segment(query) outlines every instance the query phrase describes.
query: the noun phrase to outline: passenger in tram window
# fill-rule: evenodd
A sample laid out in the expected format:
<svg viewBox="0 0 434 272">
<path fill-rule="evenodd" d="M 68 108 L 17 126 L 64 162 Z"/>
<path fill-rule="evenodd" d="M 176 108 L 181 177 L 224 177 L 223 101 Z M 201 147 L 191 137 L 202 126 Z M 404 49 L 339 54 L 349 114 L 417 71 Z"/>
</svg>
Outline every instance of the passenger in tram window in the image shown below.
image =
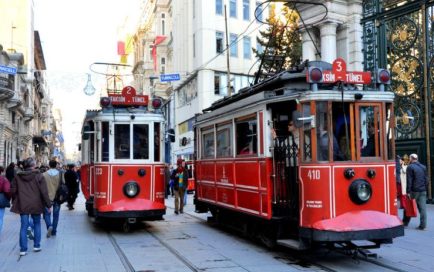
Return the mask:
<svg viewBox="0 0 434 272">
<path fill-rule="evenodd" d="M 374 123 L 370 122 L 368 125 L 368 130 L 367 128 L 368 134 L 367 145 L 362 148 L 362 156 L 375 156 L 375 128 Z"/>
<path fill-rule="evenodd" d="M 295 126 L 292 120 L 288 122 L 287 130 L 289 134 L 277 136 L 276 129 L 272 128 L 272 136 L 274 140 L 274 145 L 279 149 L 284 150 L 285 154 L 285 165 L 286 167 L 298 165 L 298 161 L 299 139 L 299 130 Z"/>
<path fill-rule="evenodd" d="M 329 159 L 329 132 L 327 128 L 327 122 L 324 122 L 324 124 L 322 128 L 320 126 L 320 131 L 318 137 L 318 147 L 319 145 L 318 160 L 321 161 L 328 161 Z M 345 160 L 345 157 L 340 148 L 337 140 L 334 134 L 332 134 L 333 138 L 332 137 L 333 145 L 333 160 L 336 161 L 341 161 Z"/>
</svg>

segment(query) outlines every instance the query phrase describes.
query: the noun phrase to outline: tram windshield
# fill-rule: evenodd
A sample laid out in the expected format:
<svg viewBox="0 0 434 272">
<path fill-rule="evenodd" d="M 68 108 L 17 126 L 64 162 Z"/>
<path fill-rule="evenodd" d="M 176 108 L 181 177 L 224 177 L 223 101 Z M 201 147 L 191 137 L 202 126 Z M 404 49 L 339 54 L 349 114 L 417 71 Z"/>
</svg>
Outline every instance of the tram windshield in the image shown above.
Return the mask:
<svg viewBox="0 0 434 272">
<path fill-rule="evenodd" d="M 149 159 L 149 124 L 132 124 L 130 127 L 130 124 L 114 124 L 114 159 L 131 159 L 131 152 L 132 150 L 133 159 Z M 131 140 L 131 138 L 131 131 L 133 136 Z M 130 130 L 132 125 L 132 131 Z M 130 144 L 132 139 L 132 145 Z"/>
<path fill-rule="evenodd" d="M 316 144 L 316 150 L 313 151 L 316 155 L 316 160 L 321 162 L 334 161 L 342 161 L 357 160 L 371 158 L 378 158 L 383 156 L 382 131 L 383 127 L 382 116 L 382 103 L 355 103 L 320 101 L 315 101 L 315 119 L 314 125 L 304 122 L 300 129 L 304 136 L 303 138 L 302 159 L 305 162 L 311 162 L 311 136 L 315 138 Z M 392 157 L 393 149 L 389 147 L 393 141 L 392 133 L 387 133 L 388 141 L 387 146 L 388 154 L 388 158 Z M 304 103 L 302 107 L 303 111 L 303 116 L 310 116 L 310 111 L 311 103 Z M 389 108 L 387 118 L 391 119 L 391 112 Z M 385 121 L 385 127 L 391 123 Z M 386 127 L 384 129 L 391 129 Z"/>
</svg>

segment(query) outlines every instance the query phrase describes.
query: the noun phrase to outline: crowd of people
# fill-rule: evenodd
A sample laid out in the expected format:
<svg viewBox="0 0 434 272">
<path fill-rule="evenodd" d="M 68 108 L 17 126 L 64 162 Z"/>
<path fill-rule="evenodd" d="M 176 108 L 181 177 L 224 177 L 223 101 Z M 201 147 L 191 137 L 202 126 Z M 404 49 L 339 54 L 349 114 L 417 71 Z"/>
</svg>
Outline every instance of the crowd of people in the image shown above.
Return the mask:
<svg viewBox="0 0 434 272">
<path fill-rule="evenodd" d="M 36 161 L 30 157 L 23 161 L 20 161 L 16 164 L 12 162 L 6 169 L 4 177 L 2 174 L 5 169 L 0 166 L 0 235 L 2 230 L 5 208 L 10 207 L 10 211 L 20 215 L 21 225 L 19 235 L 20 256 L 26 255 L 28 248 L 28 240 L 33 240 L 33 251 L 37 252 L 41 251 L 41 215 L 43 215 L 47 231 L 46 237 L 57 236 L 57 229 L 62 201 L 59 196 L 59 190 L 61 183 L 66 184 L 68 190 L 67 205 L 69 210 L 73 210 L 75 201 L 79 192 L 80 173 L 75 170 L 75 165 L 70 165 L 63 167 L 54 159 L 50 160 L 48 167 L 43 165 L 37 167 Z"/>
</svg>

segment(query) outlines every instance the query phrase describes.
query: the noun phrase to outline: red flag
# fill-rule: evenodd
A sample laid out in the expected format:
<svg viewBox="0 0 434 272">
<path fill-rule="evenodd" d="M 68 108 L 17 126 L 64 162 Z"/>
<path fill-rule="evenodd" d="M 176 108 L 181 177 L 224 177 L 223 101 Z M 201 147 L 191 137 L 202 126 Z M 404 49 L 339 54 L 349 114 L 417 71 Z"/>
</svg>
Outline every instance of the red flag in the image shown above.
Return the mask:
<svg viewBox="0 0 434 272">
<path fill-rule="evenodd" d="M 154 69 L 155 73 L 157 71 L 157 67 L 156 52 L 156 46 L 163 42 L 165 40 L 166 36 L 157 36 L 154 41 L 154 42 L 152 50 L 152 56 L 154 64 Z"/>
<path fill-rule="evenodd" d="M 125 43 L 121 41 L 118 41 L 117 46 L 117 51 L 118 55 L 125 55 Z"/>
</svg>

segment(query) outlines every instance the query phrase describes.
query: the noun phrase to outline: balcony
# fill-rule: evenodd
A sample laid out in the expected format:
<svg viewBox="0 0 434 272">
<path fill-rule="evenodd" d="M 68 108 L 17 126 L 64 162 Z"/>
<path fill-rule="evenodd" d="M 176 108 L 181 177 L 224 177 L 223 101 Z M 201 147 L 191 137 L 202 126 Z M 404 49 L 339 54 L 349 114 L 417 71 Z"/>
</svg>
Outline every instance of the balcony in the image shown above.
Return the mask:
<svg viewBox="0 0 434 272">
<path fill-rule="evenodd" d="M 0 101 L 6 101 L 13 97 L 14 95 L 14 88 L 13 90 L 14 84 L 14 76 L 1 73 L 0 74 Z"/>
<path fill-rule="evenodd" d="M 33 119 L 34 117 L 34 109 L 32 108 L 26 108 L 24 112 L 24 116 L 23 117 L 24 121 L 29 121 Z"/>
</svg>

